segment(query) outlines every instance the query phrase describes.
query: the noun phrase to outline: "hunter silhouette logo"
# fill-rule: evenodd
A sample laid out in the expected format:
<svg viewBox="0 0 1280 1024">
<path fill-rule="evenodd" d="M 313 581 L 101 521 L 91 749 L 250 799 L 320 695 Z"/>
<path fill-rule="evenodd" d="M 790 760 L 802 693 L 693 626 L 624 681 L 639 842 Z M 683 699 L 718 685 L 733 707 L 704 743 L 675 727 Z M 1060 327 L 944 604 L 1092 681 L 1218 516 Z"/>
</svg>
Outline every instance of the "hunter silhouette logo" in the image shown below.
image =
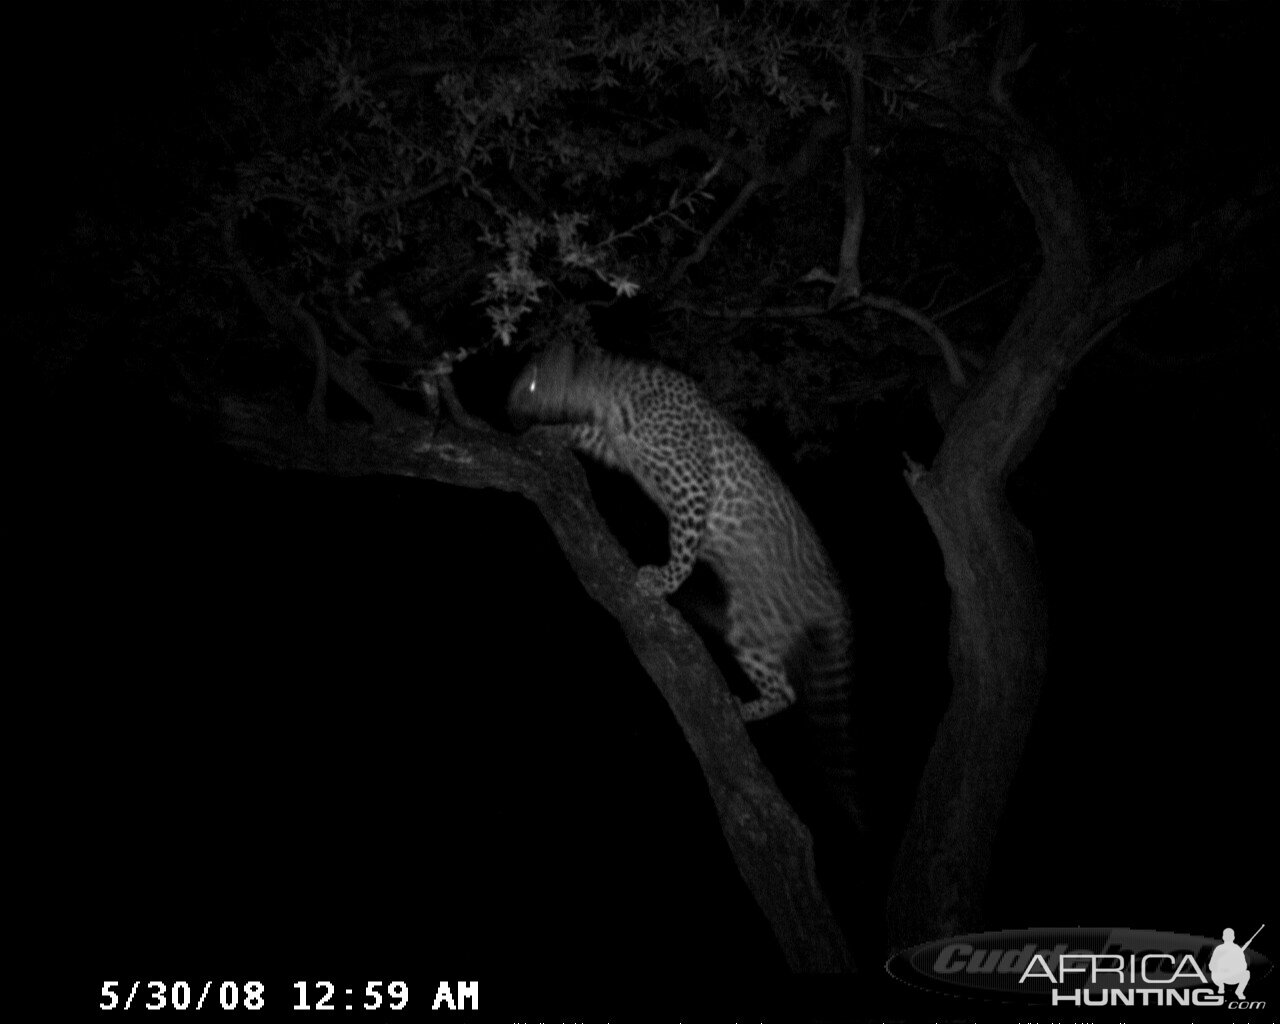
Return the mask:
<svg viewBox="0 0 1280 1024">
<path fill-rule="evenodd" d="M 900 952 L 885 965 L 889 974 L 904 983 L 936 993 L 1012 1003 L 1076 1007 L 1264 1009 L 1266 1001 L 1246 1000 L 1245 987 L 1268 974 L 1272 966 L 1266 957 L 1250 946 L 1266 925 L 1260 926 L 1243 945 L 1236 945 L 1234 930 L 1225 928 L 1220 939 L 1194 934 L 1120 928 L 1048 928 L 979 933 L 942 939 Z"/>
<path fill-rule="evenodd" d="M 1235 935 L 1233 928 L 1225 928 L 1222 935 L 1223 941 L 1214 951 L 1210 959 L 1209 968 L 1212 981 L 1217 987 L 1218 994 L 1223 995 L 1226 985 L 1236 985 L 1235 995 L 1237 1000 L 1244 1000 L 1244 992 L 1251 976 L 1245 957 L 1245 951 L 1265 926 L 1263 923 L 1243 946 L 1237 946 L 1234 941 Z"/>
</svg>

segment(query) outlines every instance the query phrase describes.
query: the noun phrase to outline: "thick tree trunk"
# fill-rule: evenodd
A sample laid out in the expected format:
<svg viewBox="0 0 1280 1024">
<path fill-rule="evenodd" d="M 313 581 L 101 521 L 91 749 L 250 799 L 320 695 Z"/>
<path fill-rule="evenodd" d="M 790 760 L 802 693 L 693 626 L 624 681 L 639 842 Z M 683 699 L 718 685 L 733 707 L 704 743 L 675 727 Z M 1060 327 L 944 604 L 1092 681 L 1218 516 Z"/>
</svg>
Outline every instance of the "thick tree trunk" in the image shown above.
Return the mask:
<svg viewBox="0 0 1280 1024">
<path fill-rule="evenodd" d="M 949 662 L 953 683 L 952 697 L 928 759 L 895 866 L 888 904 L 890 946 L 897 950 L 924 940 L 978 928 L 995 837 L 1035 714 L 1046 673 L 1046 613 L 1034 543 L 1005 500 L 1005 482 L 1046 420 L 1062 370 L 1060 352 L 1085 342 L 1085 321 L 1067 296 L 1082 294 L 1079 285 L 1050 285 L 1047 275 L 1030 295 L 991 369 L 959 410 L 934 466 L 927 472 L 915 466 L 907 477 L 940 545 L 952 598 Z"/>
<path fill-rule="evenodd" d="M 898 858 L 888 906 L 891 946 L 897 950 L 929 938 L 972 931 L 981 919 L 982 902 L 998 826 L 1031 726 L 1045 676 L 1045 611 L 1031 541 L 997 496 L 976 481 L 949 494 L 921 481 L 916 492 L 939 536 L 953 597 L 949 662 L 954 685 L 952 700 L 940 724 Z"/>
<path fill-rule="evenodd" d="M 1043 270 L 979 381 L 958 407 L 931 469 L 912 467 L 907 479 L 940 545 L 952 598 L 949 662 L 953 685 L 950 704 L 940 723 L 896 859 L 887 902 L 889 944 L 894 951 L 937 937 L 983 928 L 982 910 L 995 839 L 1027 740 L 1046 675 L 1046 611 L 1033 539 L 1012 513 L 1005 496 L 1006 481 L 1035 444 L 1071 369 L 1113 328 L 1133 305 L 1240 236 L 1249 227 L 1280 212 L 1280 190 L 1265 178 L 1159 247 L 1120 259 L 1106 274 L 1097 274 L 1089 243 L 1089 219 L 1062 164 L 1051 150 L 1024 140 L 1011 162 L 1011 173 L 1033 216 L 1044 255 Z"/>
</svg>

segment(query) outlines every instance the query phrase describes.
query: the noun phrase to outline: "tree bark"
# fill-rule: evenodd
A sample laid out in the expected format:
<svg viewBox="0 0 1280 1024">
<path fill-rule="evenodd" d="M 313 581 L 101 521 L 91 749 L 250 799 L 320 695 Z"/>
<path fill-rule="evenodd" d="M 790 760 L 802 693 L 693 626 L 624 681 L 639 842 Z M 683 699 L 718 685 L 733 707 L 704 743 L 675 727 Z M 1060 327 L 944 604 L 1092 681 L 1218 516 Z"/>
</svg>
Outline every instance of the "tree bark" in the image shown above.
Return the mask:
<svg viewBox="0 0 1280 1024">
<path fill-rule="evenodd" d="M 1044 258 L 1042 270 L 980 379 L 954 413 L 932 468 L 910 467 L 906 478 L 940 545 L 952 598 L 949 657 L 953 687 L 950 703 L 940 723 L 894 865 L 887 903 L 889 945 L 894 952 L 930 939 L 979 930 L 996 836 L 1030 731 L 1047 672 L 1047 616 L 1033 537 L 1012 513 L 1004 491 L 1009 477 L 1035 445 L 1072 368 L 1119 323 L 1131 306 L 1240 236 L 1249 226 L 1278 213 L 1276 183 L 1263 178 L 1165 244 L 1118 260 L 1105 275 L 1095 274 L 1089 217 L 1060 158 L 1020 128 L 1009 170 L 1034 219 Z"/>
<path fill-rule="evenodd" d="M 949 662 L 954 689 L 925 768 L 896 863 L 888 903 L 890 945 L 897 950 L 931 938 L 975 930 L 979 922 L 996 834 L 1026 744 L 1046 674 L 1046 610 L 1033 538 L 1010 510 L 1004 492 L 1006 478 L 1047 416 L 1059 377 L 1043 341 L 1079 336 L 1083 325 L 1043 277 L 1003 345 L 1004 354 L 963 404 L 931 470 L 912 467 L 907 480 L 940 545 L 952 598 Z"/>
<path fill-rule="evenodd" d="M 582 468 L 563 446 L 550 442 L 531 443 L 495 432 L 480 433 L 447 429 L 416 442 L 410 434 L 331 426 L 324 435 L 271 408 L 227 401 L 220 432 L 225 442 L 265 464 L 344 475 L 384 474 L 414 476 L 460 486 L 487 487 L 519 493 L 530 499 L 544 516 L 584 589 L 620 623 L 632 650 L 662 692 L 702 770 L 727 845 L 743 879 L 770 926 L 789 968 L 796 973 L 848 973 L 854 969 L 845 939 L 818 883 L 811 834 L 783 798 L 749 738 L 724 680 L 697 635 L 666 602 L 641 595 L 633 584 L 637 572 L 595 509 Z"/>
</svg>

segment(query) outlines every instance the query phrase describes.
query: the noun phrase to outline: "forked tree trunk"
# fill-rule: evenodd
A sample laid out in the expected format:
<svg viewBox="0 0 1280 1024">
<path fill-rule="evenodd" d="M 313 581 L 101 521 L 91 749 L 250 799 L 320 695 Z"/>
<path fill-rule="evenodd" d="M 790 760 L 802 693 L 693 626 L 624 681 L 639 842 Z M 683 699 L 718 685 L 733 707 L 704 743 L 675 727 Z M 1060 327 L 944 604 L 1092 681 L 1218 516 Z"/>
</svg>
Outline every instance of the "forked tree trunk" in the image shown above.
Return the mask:
<svg viewBox="0 0 1280 1024">
<path fill-rule="evenodd" d="M 887 935 L 891 950 L 979 929 L 996 836 L 1027 741 L 1047 673 L 1047 614 L 1033 538 L 1012 512 L 1006 497 L 1006 482 L 1037 441 L 1068 372 L 1103 334 L 1105 306 L 1095 285 L 1091 219 L 1062 160 L 1012 109 L 1005 79 L 1025 58 L 1021 9 L 1014 6 L 1005 17 L 987 89 L 990 102 L 970 105 L 971 117 L 951 126 L 1009 156 L 1009 172 L 1034 222 L 1043 262 L 1038 276 L 983 373 L 947 422 L 945 437 L 931 468 L 911 467 L 907 480 L 940 546 L 952 599 L 949 654 L 952 694 L 927 761 L 893 870 L 887 901 Z M 944 17 L 934 24 L 941 39 L 951 30 Z M 975 83 L 957 79 L 977 99 Z"/>
<path fill-rule="evenodd" d="M 1099 274 L 1089 246 L 1089 218 L 1063 165 L 1052 151 L 1024 135 L 1015 145 L 1009 169 L 1035 222 L 1044 260 L 1042 271 L 978 382 L 956 410 L 932 468 L 912 467 L 907 479 L 939 543 L 952 596 L 949 662 L 953 686 L 950 703 L 939 725 L 894 867 L 887 903 L 889 946 L 897 951 L 922 941 L 980 929 L 994 842 L 1023 753 L 1046 676 L 1046 610 L 1033 539 L 1013 514 L 1004 495 L 1008 478 L 1034 446 L 1071 369 L 1142 299 L 1174 280 L 1199 261 L 1222 250 L 1252 226 L 1280 213 L 1280 189 L 1273 173 L 1263 174 L 1246 190 L 1159 246 L 1125 256 Z"/>
<path fill-rule="evenodd" d="M 1049 411 L 1062 372 L 1061 347 L 1085 344 L 1084 324 L 1067 296 L 1082 294 L 1079 286 L 1052 286 L 1046 275 L 1032 291 L 988 373 L 961 407 L 931 470 L 913 469 L 907 479 L 939 543 L 952 596 L 949 659 L 953 690 L 925 769 L 895 866 L 888 904 L 890 945 L 896 950 L 927 939 L 977 928 L 997 831 L 1026 744 L 1046 674 L 1046 612 L 1035 548 L 1029 532 L 1015 517 L 1004 496 L 1007 478 L 1037 435 Z"/>
</svg>

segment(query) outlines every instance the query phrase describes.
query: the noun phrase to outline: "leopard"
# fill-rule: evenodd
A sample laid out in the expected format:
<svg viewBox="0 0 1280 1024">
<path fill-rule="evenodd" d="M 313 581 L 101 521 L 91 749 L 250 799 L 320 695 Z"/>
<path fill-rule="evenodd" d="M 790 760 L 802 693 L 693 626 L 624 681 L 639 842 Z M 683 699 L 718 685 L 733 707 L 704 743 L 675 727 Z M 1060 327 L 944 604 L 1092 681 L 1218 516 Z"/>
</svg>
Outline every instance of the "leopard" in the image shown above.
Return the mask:
<svg viewBox="0 0 1280 1024">
<path fill-rule="evenodd" d="M 743 721 L 754 724 L 799 703 L 824 749 L 818 759 L 828 786 L 857 821 L 851 728 L 851 625 L 848 605 L 837 573 L 815 529 L 793 495 L 756 446 L 708 400 L 693 379 L 663 364 L 562 343 L 545 348 L 528 362 L 511 387 L 507 407 L 513 426 L 554 425 L 572 446 L 592 460 L 629 474 L 667 518 L 669 558 L 665 564 L 640 566 L 635 585 L 646 595 L 669 597 L 688 579 L 697 561 L 702 560 L 718 577 L 726 597 L 724 641 L 757 695 L 747 699 L 735 695 Z"/>
</svg>

